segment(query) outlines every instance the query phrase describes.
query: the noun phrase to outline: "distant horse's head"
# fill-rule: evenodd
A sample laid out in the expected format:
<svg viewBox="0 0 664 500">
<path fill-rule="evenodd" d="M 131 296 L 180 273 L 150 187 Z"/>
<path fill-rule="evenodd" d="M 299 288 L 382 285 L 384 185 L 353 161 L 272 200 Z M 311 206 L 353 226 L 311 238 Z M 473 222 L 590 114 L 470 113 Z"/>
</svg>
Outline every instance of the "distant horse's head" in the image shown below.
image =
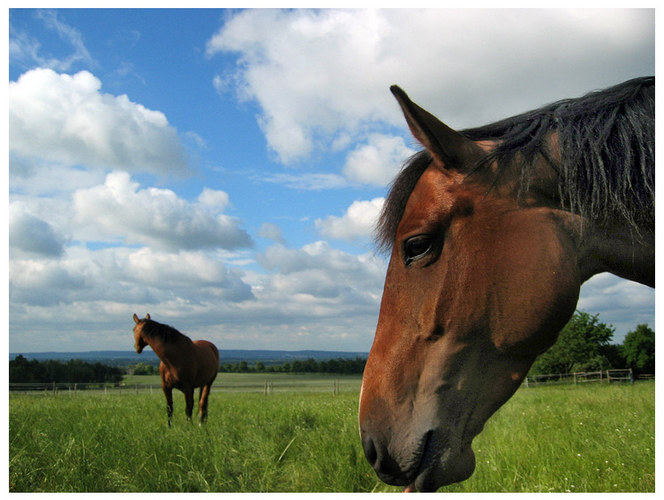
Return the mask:
<svg viewBox="0 0 664 500">
<path fill-rule="evenodd" d="M 148 344 L 144 338 L 143 331 L 143 327 L 147 321 L 152 319 L 148 313 L 144 319 L 139 319 L 135 313 L 133 317 L 135 324 L 133 331 L 135 340 L 135 348 L 136 352 L 140 354 L 144 348 Z"/>
<path fill-rule="evenodd" d="M 654 279 L 654 245 L 649 247 L 651 227 L 635 231 L 610 218 L 598 230 L 582 207 L 572 211 L 561 196 L 562 159 L 558 127 L 536 130 L 536 115 L 531 117 L 529 137 L 540 134 L 537 152 L 517 152 L 507 161 L 500 157 L 500 139 L 456 132 L 412 102 L 399 88 L 393 88 L 413 134 L 425 147 L 399 175 L 386 201 L 380 224 L 382 244 L 391 251 L 376 334 L 364 374 L 360 403 L 360 428 L 366 457 L 384 482 L 426 491 L 470 477 L 476 464 L 470 444 L 492 414 L 516 391 L 537 356 L 556 342 L 557 334 L 574 312 L 582 282 L 595 273 L 606 270 L 646 283 Z M 603 237 L 608 233 L 617 237 L 611 244 Z M 528 162 L 527 176 L 521 166 Z"/>
</svg>

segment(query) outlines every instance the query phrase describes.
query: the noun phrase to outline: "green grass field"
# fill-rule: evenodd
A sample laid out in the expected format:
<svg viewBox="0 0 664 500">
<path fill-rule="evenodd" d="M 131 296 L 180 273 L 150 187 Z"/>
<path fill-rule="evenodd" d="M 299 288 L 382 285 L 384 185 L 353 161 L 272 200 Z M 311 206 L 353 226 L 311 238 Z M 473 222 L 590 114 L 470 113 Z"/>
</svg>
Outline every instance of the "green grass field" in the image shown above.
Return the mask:
<svg viewBox="0 0 664 500">
<path fill-rule="evenodd" d="M 163 397 L 159 391 L 87 392 L 48 394 L 9 394 L 9 488 L 15 492 L 344 492 L 399 491 L 380 482 L 364 459 L 357 428 L 358 377 L 337 378 L 341 392 L 335 397 L 332 392 L 334 376 L 282 376 L 283 387 L 273 378 L 274 393 L 263 395 L 264 375 L 221 374 L 221 387 L 211 394 L 209 423 L 202 427 L 185 421 L 183 398 L 177 395 L 173 428 L 167 429 Z M 655 386 L 653 381 L 628 385 L 551 386 L 521 389 L 490 421 L 474 443 L 477 459 L 476 473 L 467 481 L 440 489 L 451 492 L 655 492 Z M 287 391 L 288 383 L 298 383 L 299 392 Z M 241 383 L 251 388 L 251 392 L 239 392 Z M 128 380 L 127 388 L 139 382 Z"/>
</svg>

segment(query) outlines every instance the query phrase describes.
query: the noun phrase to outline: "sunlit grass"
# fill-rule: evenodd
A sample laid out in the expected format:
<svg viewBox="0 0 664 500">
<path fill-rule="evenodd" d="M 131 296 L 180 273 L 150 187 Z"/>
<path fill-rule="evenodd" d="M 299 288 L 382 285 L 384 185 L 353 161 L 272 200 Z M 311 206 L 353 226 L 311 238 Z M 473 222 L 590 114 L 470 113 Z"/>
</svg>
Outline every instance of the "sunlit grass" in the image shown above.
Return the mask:
<svg viewBox="0 0 664 500">
<path fill-rule="evenodd" d="M 79 393 L 74 396 L 10 396 L 10 490 L 15 491 L 47 491 L 51 492 L 94 491 L 201 491 L 370 491 L 378 482 L 363 456 L 357 430 L 357 392 L 337 395 L 321 393 L 295 394 L 219 394 L 210 401 L 210 419 L 204 427 L 186 421 L 182 407 L 175 415 L 173 428 L 168 429 L 162 395 L 158 394 L 90 395 Z"/>
<path fill-rule="evenodd" d="M 492 418 L 474 443 L 477 465 L 475 474 L 465 483 L 448 487 L 444 491 L 610 492 L 654 491 L 655 477 L 655 410 L 654 383 L 640 383 L 635 385 L 597 385 L 540 387 L 533 389 L 522 389 Z"/>
<path fill-rule="evenodd" d="M 117 492 L 304 492 L 399 491 L 380 482 L 364 458 L 357 427 L 357 391 L 332 395 L 331 390 L 323 392 L 228 393 L 218 392 L 211 397 L 209 423 L 201 427 L 185 420 L 182 398 L 177 399 L 173 428 L 167 429 L 164 399 L 160 392 L 108 394 L 9 395 L 9 482 L 11 491 L 80 492 L 112 491 Z M 542 387 L 520 390 L 490 421 L 474 443 L 478 468 L 469 481 L 446 487 L 440 491 L 606 491 L 654 491 L 654 382 L 626 386 Z"/>
</svg>

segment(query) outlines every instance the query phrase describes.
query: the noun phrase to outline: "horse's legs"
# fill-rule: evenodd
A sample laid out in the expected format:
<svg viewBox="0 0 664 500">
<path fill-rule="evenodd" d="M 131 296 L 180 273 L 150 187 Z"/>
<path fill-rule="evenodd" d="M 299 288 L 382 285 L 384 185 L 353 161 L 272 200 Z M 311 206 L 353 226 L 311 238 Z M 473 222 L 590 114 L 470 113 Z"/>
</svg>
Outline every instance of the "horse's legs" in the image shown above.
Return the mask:
<svg viewBox="0 0 664 500">
<path fill-rule="evenodd" d="M 187 418 L 190 422 L 192 416 L 194 401 L 194 388 L 189 388 L 184 391 L 186 406 L 186 410 L 185 408 Z"/>
<path fill-rule="evenodd" d="M 173 410 L 172 388 L 164 386 L 162 387 L 166 398 L 167 408 L 168 422 L 168 426 L 171 427 L 171 425 Z"/>
<path fill-rule="evenodd" d="M 207 384 L 209 385 L 202 386 L 200 390 L 199 401 L 199 422 L 203 423 L 207 421 L 208 398 L 211 388 L 211 384 Z"/>
</svg>

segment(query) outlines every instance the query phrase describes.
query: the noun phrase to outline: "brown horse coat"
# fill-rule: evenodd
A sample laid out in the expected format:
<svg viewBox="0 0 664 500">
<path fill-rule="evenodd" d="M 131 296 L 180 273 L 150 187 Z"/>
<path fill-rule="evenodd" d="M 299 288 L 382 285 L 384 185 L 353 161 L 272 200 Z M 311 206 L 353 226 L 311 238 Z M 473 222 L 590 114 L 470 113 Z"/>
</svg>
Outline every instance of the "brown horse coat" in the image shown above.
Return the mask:
<svg viewBox="0 0 664 500">
<path fill-rule="evenodd" d="M 581 284 L 596 273 L 607 272 L 654 287 L 654 78 L 643 78 L 574 100 L 567 100 L 501 122 L 461 133 L 453 130 L 416 104 L 398 87 L 392 88 L 413 134 L 426 149 L 411 160 L 398 177 L 386 201 L 379 225 L 381 246 L 391 251 L 376 333 L 363 376 L 359 416 L 360 431 L 366 457 L 382 480 L 412 490 L 429 491 L 468 478 L 476 466 L 471 444 L 489 417 L 516 391 L 537 356 L 550 347 L 575 310 Z"/>
<path fill-rule="evenodd" d="M 204 423 L 207 418 L 208 397 L 213 383 L 218 373 L 219 357 L 218 350 L 214 344 L 205 340 L 192 340 L 168 325 L 164 325 L 151 320 L 149 313 L 144 319 L 139 319 L 135 313 L 133 317 L 135 324 L 134 331 L 136 352 L 140 353 L 147 344 L 151 347 L 160 360 L 159 371 L 162 382 L 162 388 L 167 401 L 168 424 L 171 425 L 173 409 L 172 390 L 177 389 L 184 393 L 186 405 L 185 410 L 188 419 L 191 419 L 193 408 L 193 393 L 195 388 L 201 388 L 199 396 L 199 421 Z"/>
</svg>

